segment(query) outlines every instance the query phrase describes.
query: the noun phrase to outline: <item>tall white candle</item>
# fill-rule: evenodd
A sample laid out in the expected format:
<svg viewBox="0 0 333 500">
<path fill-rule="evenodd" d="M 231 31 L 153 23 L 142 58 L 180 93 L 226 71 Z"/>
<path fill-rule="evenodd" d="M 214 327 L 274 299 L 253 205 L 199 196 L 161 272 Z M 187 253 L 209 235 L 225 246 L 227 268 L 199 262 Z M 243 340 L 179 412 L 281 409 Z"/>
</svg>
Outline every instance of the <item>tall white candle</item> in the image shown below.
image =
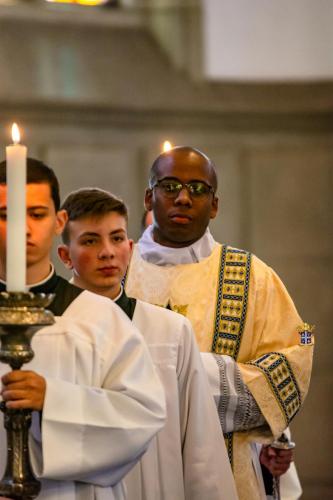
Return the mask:
<svg viewBox="0 0 333 500">
<path fill-rule="evenodd" d="M 7 291 L 21 292 L 26 290 L 26 170 L 27 148 L 20 144 L 20 132 L 15 122 L 12 127 L 12 132 L 13 144 L 6 147 L 6 163 L 7 167 L 6 171 L 7 183 L 7 236 L 6 273 Z"/>
</svg>

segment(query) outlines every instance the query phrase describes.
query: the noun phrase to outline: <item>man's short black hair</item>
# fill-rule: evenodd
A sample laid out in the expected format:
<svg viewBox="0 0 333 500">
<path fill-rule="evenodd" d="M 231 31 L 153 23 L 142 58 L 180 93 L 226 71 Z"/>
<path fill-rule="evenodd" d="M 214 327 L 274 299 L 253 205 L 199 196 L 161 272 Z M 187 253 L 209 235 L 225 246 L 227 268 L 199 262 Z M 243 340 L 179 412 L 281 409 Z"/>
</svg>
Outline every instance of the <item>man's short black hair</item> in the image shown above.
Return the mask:
<svg viewBox="0 0 333 500">
<path fill-rule="evenodd" d="M 64 243 L 68 245 L 70 241 L 68 222 L 90 217 L 94 217 L 99 218 L 111 212 L 116 212 L 125 218 L 126 222 L 128 222 L 128 210 L 126 204 L 121 199 L 106 191 L 98 188 L 83 188 L 73 192 L 68 195 L 60 207 L 68 212 L 68 220 L 62 234 L 62 239 Z"/>
<path fill-rule="evenodd" d="M 52 169 L 42 162 L 36 159 L 28 157 L 27 160 L 27 184 L 47 184 L 50 186 L 51 196 L 55 206 L 55 210 L 58 211 L 60 207 L 60 194 L 59 183 L 57 177 Z M 0 162 L 0 184 L 7 184 L 6 167 L 6 160 Z"/>
<path fill-rule="evenodd" d="M 149 175 L 149 188 L 153 188 L 152 187 L 158 179 L 158 175 L 157 174 L 160 163 L 163 159 L 178 153 L 186 153 L 188 154 L 193 153 L 201 157 L 205 160 L 211 172 L 212 180 L 212 186 L 214 189 L 214 195 L 216 191 L 218 186 L 217 174 L 216 171 L 216 167 L 212 160 L 204 153 L 198 149 L 190 146 L 176 146 L 171 149 L 167 151 L 163 152 L 156 158 L 151 167 Z"/>
</svg>

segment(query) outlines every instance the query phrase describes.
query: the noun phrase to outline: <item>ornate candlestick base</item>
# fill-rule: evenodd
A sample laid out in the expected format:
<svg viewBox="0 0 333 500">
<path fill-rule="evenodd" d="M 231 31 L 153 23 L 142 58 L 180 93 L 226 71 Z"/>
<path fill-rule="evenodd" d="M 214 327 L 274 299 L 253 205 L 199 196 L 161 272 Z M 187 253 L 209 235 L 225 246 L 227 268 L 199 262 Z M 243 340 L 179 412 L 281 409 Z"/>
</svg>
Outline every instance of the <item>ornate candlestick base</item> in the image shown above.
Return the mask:
<svg viewBox="0 0 333 500">
<path fill-rule="evenodd" d="M 44 326 L 54 323 L 54 318 L 52 313 L 44 308 L 51 303 L 54 295 L 36 294 L 31 293 L 1 292 L 0 297 L 0 339 L 1 343 L 0 354 L 0 361 L 9 364 L 13 370 L 20 369 L 23 364 L 31 361 L 34 355 L 31 345 L 31 340 L 35 332 Z M 7 409 L 3 401 L 0 408 L 4 415 L 4 424 L 7 434 L 7 463 L 5 473 L 0 483 L 0 496 L 16 499 L 32 500 L 37 496 L 40 490 L 40 483 L 34 476 L 30 462 L 28 444 L 29 429 L 31 424 L 32 414 L 30 410 L 19 410 Z"/>
</svg>

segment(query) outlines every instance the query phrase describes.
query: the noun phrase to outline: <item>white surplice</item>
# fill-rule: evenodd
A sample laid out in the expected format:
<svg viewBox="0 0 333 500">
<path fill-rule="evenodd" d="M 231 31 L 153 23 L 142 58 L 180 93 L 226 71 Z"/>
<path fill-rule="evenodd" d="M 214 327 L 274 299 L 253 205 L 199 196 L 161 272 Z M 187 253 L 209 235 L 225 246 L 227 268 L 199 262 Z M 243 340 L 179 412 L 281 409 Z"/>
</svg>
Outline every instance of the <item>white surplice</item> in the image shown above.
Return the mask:
<svg viewBox="0 0 333 500">
<path fill-rule="evenodd" d="M 24 369 L 36 371 L 45 377 L 47 386 L 42 415 L 33 411 L 33 421 L 30 436 L 30 453 L 34 472 L 41 480 L 43 486 L 38 500 L 119 500 L 125 498 L 122 479 L 146 449 L 150 440 L 163 425 L 165 417 L 165 403 L 164 392 L 141 336 L 123 312 L 106 298 L 85 291 L 69 305 L 62 317 L 57 317 L 54 325 L 43 328 L 36 333 L 32 341 L 35 357 Z M 0 430 L 0 473 L 3 474 L 6 458 L 5 433 L 1 415 Z M 9 371 L 8 365 L 0 364 L 0 376 Z"/>
<path fill-rule="evenodd" d="M 140 461 L 125 479 L 129 500 L 232 500 L 238 498 L 214 402 L 210 394 L 207 377 L 202 364 L 191 325 L 185 317 L 162 308 L 138 300 L 135 309 L 133 321 L 142 333 L 147 343 L 153 360 L 165 389 L 167 402 L 167 420 L 165 426 L 152 441 L 147 451 Z"/>
</svg>

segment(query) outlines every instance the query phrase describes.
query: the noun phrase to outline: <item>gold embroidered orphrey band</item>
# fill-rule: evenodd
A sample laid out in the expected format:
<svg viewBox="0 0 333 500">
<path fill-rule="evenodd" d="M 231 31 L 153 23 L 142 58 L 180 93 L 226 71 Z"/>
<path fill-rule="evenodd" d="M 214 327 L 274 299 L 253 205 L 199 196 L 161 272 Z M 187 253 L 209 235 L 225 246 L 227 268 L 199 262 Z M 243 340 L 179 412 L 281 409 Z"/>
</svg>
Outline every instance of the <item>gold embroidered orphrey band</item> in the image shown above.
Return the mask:
<svg viewBox="0 0 333 500">
<path fill-rule="evenodd" d="M 250 275 L 251 259 L 251 253 L 224 245 L 221 247 L 221 256 L 220 261 L 216 311 L 212 349 L 217 354 L 224 354 L 236 359 L 240 348 L 241 340 L 244 328 L 247 308 Z M 224 434 L 225 441 L 228 455 L 232 468 L 233 466 L 233 433 L 229 432 Z"/>
<path fill-rule="evenodd" d="M 224 354 L 236 359 L 240 348 L 241 340 L 244 328 L 247 308 L 249 286 L 251 259 L 251 253 L 223 245 L 221 249 L 221 253 L 219 277 L 214 333 L 212 347 L 212 351 L 218 354 Z"/>
<path fill-rule="evenodd" d="M 217 302 L 212 351 L 218 354 L 230 355 L 235 361 L 238 355 L 245 324 L 248 299 L 251 261 L 251 253 L 223 245 L 221 253 L 219 279 L 217 295 Z M 264 373 L 271 389 L 283 412 L 287 425 L 296 414 L 301 406 L 301 396 L 299 388 L 287 358 L 283 354 L 276 352 L 270 352 L 255 360 L 249 360 L 247 364 L 254 366 Z M 225 435 L 229 458 L 232 465 L 233 447 L 233 433 L 229 433 Z"/>
</svg>

